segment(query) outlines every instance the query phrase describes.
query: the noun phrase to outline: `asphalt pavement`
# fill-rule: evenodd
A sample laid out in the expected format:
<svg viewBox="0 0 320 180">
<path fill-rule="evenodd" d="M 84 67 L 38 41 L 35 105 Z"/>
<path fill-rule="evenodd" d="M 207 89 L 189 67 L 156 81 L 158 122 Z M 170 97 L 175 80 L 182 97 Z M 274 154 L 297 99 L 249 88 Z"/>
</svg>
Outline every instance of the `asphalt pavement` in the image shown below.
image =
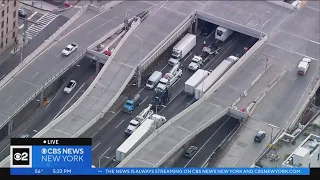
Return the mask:
<svg viewBox="0 0 320 180">
<path fill-rule="evenodd" d="M 127 137 L 124 132 L 130 120 L 144 109 L 150 103 L 151 103 L 154 92 L 153 90 L 148 90 L 143 87 L 139 89 L 135 89 L 130 92 L 130 94 L 140 93 L 142 102 L 142 105 L 136 108 L 132 115 L 124 113 L 119 110 L 115 112 L 109 112 L 106 118 L 101 119 L 102 123 L 98 123 L 90 128 L 87 132 L 86 132 L 80 137 L 93 137 L 93 164 L 97 167 L 102 166 L 100 167 L 111 166 L 115 166 L 118 164 L 112 161 L 115 156 L 115 151 Z M 191 61 L 193 55 L 200 55 L 202 49 L 203 41 L 206 40 L 208 45 L 217 42 L 214 38 L 214 32 L 205 37 L 201 36 L 197 36 L 197 46 L 182 60 L 183 66 L 183 73 L 182 78 L 175 83 L 173 87 L 169 89 L 172 99 L 165 107 L 167 108 L 159 109 L 157 113 L 165 116 L 168 120 L 183 110 L 188 106 L 195 102 L 194 98 L 188 96 L 182 92 L 184 88 L 184 82 L 194 73 L 186 68 Z M 215 56 L 212 60 L 207 62 L 201 69 L 213 70 L 222 60 L 231 55 L 241 55 L 244 53 L 243 46 L 251 47 L 254 43 L 251 37 L 235 33 L 225 42 L 221 44 L 222 48 L 219 54 Z M 167 64 L 167 60 L 158 59 L 158 62 L 153 70 L 161 71 L 164 73 L 168 72 L 173 67 Z M 167 55 L 163 57 L 170 57 L 171 50 L 170 48 L 163 54 Z"/>
<path fill-rule="evenodd" d="M 85 91 L 89 86 L 93 80 L 95 73 L 95 66 L 90 65 L 90 59 L 86 58 L 83 58 L 74 69 L 61 87 L 52 98 L 50 102 L 44 109 L 37 113 L 26 122 L 20 125 L 18 129 L 13 133 L 13 137 L 16 137 L 23 133 L 28 133 L 30 138 L 35 135 L 39 131 L 49 124 L 52 120 L 62 113 L 72 105 Z M 9 137 L 7 137 L 0 142 L 0 161 L 9 155 Z M 65 86 L 71 79 L 76 81 L 77 85 L 73 91 L 69 94 L 64 94 L 63 90 Z"/>
<path fill-rule="evenodd" d="M 192 145 L 198 147 L 198 150 L 196 154 L 191 158 L 187 158 L 182 155 L 173 165 L 173 167 L 202 167 L 202 166 L 212 153 L 221 143 L 224 139 L 228 137 L 229 133 L 230 135 L 234 129 L 238 128 L 240 124 L 239 120 L 226 115 L 209 127 L 196 136 Z"/>
<path fill-rule="evenodd" d="M 28 44 L 23 47 L 22 52 L 22 59 L 26 58 L 29 55 L 35 50 L 47 39 L 61 27 L 62 25 L 68 21 L 68 19 L 62 16 L 59 16 L 55 19 L 49 24 L 43 30 L 38 33 L 36 37 L 35 37 L 31 40 L 29 40 Z M 21 55 L 20 51 L 19 51 L 14 54 L 0 66 L 0 77 L 2 77 L 6 75 L 12 71 L 21 61 Z"/>
</svg>

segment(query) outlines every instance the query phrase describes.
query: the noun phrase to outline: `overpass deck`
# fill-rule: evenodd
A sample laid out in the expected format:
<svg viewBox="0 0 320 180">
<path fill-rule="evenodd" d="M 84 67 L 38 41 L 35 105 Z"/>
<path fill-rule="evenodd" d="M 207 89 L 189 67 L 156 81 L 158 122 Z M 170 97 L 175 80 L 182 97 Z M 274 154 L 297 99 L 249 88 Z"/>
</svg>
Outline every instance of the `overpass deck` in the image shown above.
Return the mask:
<svg viewBox="0 0 320 180">
<path fill-rule="evenodd" d="M 150 137 L 140 146 L 129 155 L 119 166 L 126 167 L 158 167 L 174 152 L 177 147 L 181 147 L 184 140 L 189 136 L 191 137 L 195 130 L 202 126 L 216 116 L 223 110 L 231 105 L 259 74 L 265 66 L 265 59 L 270 57 L 270 63 L 274 66 L 263 76 L 271 81 L 276 75 L 284 70 L 289 71 L 278 85 L 273 88 L 257 107 L 253 116 L 263 122 L 261 127 L 253 129 L 255 133 L 267 123 L 271 123 L 277 126 L 282 127 L 297 115 L 292 111 L 297 111 L 307 99 L 310 92 L 318 78 L 318 71 L 320 55 L 319 52 L 319 11 L 307 7 L 293 12 L 281 7 L 266 1 L 238 1 L 236 2 L 221 1 L 217 2 L 205 2 L 206 6 L 202 9 L 200 13 L 210 16 L 228 20 L 246 27 L 250 26 L 253 29 L 261 29 L 261 24 L 263 24 L 263 31 L 268 34 L 269 40 L 250 56 L 246 62 L 241 66 L 211 95 L 206 99 L 201 104 L 197 102 L 172 119 L 171 118 L 170 124 Z M 240 159 L 248 158 L 251 154 L 245 154 L 245 152 L 252 152 L 254 148 L 258 148 L 261 152 L 264 147 L 254 147 L 251 144 L 253 135 L 246 131 L 238 138 L 244 145 L 239 156 L 232 159 L 230 154 L 221 162 L 221 166 L 236 166 L 237 163 L 243 167 L 250 166 L 254 160 L 253 157 L 249 158 L 251 164 L 248 166 L 249 161 L 245 163 L 240 163 Z M 296 65 L 303 56 L 308 56 L 313 59 L 312 64 L 306 77 L 297 77 L 295 70 Z M 261 13 L 268 11 L 269 13 Z M 249 125 L 247 129 L 251 129 Z M 264 18 L 260 17 L 263 14 Z"/>
<path fill-rule="evenodd" d="M 133 12 L 133 14 L 137 14 L 147 9 L 150 11 L 148 18 L 132 32 L 120 47 L 119 51 L 115 53 L 114 58 L 109 58 L 110 62 L 107 62 L 97 77 L 97 81 L 93 83 L 91 92 L 89 87 L 84 97 L 77 102 L 57 119 L 57 120 L 48 126 L 36 135 L 38 137 L 75 137 L 81 135 L 83 129 L 93 124 L 100 117 L 99 115 L 106 107 L 111 106 L 113 102 L 131 78 L 134 72 L 136 67 L 142 58 L 146 56 L 182 22 L 189 14 L 177 13 L 162 7 L 165 2 L 142 2 L 134 8 L 140 10 L 137 12 Z M 112 24 L 116 23 L 118 21 L 112 21 Z M 115 18 L 118 20 L 123 20 L 120 18 Z"/>
</svg>

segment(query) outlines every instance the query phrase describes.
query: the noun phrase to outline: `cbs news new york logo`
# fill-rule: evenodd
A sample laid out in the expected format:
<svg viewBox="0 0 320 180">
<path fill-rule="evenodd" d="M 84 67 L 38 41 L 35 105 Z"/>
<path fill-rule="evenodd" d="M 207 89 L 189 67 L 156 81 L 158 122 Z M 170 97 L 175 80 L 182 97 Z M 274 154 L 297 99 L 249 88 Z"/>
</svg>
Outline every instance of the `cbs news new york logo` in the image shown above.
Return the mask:
<svg viewBox="0 0 320 180">
<path fill-rule="evenodd" d="M 32 146 L 10 146 L 10 167 L 13 168 L 31 168 L 32 166 Z"/>
</svg>

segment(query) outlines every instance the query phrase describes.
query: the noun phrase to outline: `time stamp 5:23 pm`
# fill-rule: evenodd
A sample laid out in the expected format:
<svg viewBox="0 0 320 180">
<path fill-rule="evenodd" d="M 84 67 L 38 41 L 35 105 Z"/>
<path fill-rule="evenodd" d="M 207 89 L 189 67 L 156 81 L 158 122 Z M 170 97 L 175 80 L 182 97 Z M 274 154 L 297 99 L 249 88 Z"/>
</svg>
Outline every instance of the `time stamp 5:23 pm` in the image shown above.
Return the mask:
<svg viewBox="0 0 320 180">
<path fill-rule="evenodd" d="M 60 168 L 58 169 L 54 168 L 56 169 L 52 169 L 52 173 L 55 174 L 68 174 L 72 173 L 72 170 L 70 169 L 66 169 Z M 35 174 L 40 174 L 45 170 L 42 169 L 35 169 Z"/>
</svg>

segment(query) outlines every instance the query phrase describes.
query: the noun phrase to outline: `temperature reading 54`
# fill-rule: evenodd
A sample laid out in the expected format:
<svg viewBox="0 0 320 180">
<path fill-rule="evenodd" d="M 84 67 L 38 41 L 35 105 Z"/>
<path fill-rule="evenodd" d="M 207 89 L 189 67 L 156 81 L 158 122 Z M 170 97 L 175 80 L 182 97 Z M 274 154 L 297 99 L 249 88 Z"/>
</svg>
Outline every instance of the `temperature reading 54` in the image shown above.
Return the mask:
<svg viewBox="0 0 320 180">
<path fill-rule="evenodd" d="M 35 169 L 35 173 L 38 174 L 42 173 L 43 171 L 43 169 Z"/>
</svg>

